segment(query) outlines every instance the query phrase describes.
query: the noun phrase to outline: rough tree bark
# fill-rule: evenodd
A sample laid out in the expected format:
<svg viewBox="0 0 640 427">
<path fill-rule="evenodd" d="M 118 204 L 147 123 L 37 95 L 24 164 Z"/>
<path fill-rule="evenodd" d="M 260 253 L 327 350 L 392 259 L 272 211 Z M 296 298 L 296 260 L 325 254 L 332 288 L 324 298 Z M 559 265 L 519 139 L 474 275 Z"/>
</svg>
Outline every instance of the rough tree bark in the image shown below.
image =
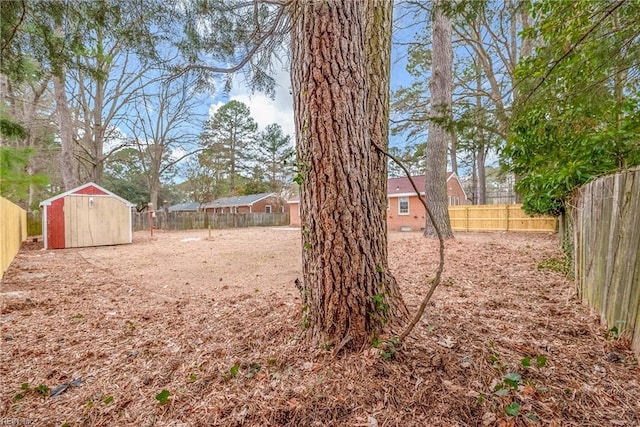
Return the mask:
<svg viewBox="0 0 640 427">
<path fill-rule="evenodd" d="M 450 134 L 445 125 L 450 122 L 452 102 L 452 64 L 453 58 L 451 21 L 445 14 L 442 7 L 444 0 L 439 0 L 434 3 L 433 20 L 432 52 L 433 57 L 432 76 L 429 84 L 431 95 L 431 109 L 427 144 L 425 149 L 426 171 L 426 180 L 425 191 L 426 201 L 430 209 L 444 239 L 454 238 L 450 223 L 448 209 L 447 182 L 447 148 Z M 427 217 L 425 232 L 425 237 L 436 237 L 436 233 L 432 222 Z"/>
<path fill-rule="evenodd" d="M 73 127 L 71 114 L 66 96 L 63 77 L 58 76 L 53 76 L 54 90 L 54 94 L 56 105 L 56 111 L 58 120 L 61 143 L 61 169 L 65 190 L 67 191 L 77 187 L 80 183 L 78 172 L 78 163 L 75 154 L 75 141 L 73 137 Z"/>
<path fill-rule="evenodd" d="M 75 153 L 75 142 L 73 132 L 74 128 L 65 90 L 65 70 L 62 65 L 58 75 L 53 76 L 54 90 L 54 96 L 56 104 L 56 110 L 59 127 L 59 134 L 61 141 L 61 170 L 64 184 L 66 192 L 80 185 L 80 181 L 78 171 L 78 164 Z M 63 30 L 61 24 L 56 24 L 54 31 L 58 37 L 63 37 Z"/>
<path fill-rule="evenodd" d="M 482 104 L 482 78 L 479 66 L 475 67 L 476 73 L 476 89 L 477 93 L 476 98 L 476 117 L 479 122 L 477 127 L 478 131 L 476 138 L 477 138 L 477 143 L 475 148 L 476 152 L 475 159 L 477 163 L 477 185 L 476 200 L 478 205 L 483 205 L 487 203 L 486 190 L 486 149 L 485 132 L 482 125 L 482 120 L 485 120 L 484 110 Z"/>
<path fill-rule="evenodd" d="M 391 63 L 391 52 L 393 17 L 393 0 L 377 0 L 364 2 L 366 8 L 365 41 L 366 68 L 368 73 L 368 98 L 367 103 L 369 123 L 371 159 L 370 190 L 374 196 L 379 198 L 376 205 L 377 210 L 369 212 L 370 219 L 373 225 L 372 230 L 383 230 L 371 235 L 372 243 L 379 255 L 375 265 L 380 265 L 380 278 L 387 286 L 386 298 L 393 303 L 389 308 L 393 310 L 392 317 L 397 320 L 406 318 L 409 314 L 404 302 L 395 278 L 391 273 L 388 265 L 387 238 L 387 206 L 388 158 L 375 147 L 388 151 L 389 141 L 390 81 Z"/>
<path fill-rule="evenodd" d="M 373 149 L 372 138 L 381 142 L 385 135 L 386 100 L 378 100 L 379 107 L 371 107 L 367 54 L 367 27 L 378 32 L 386 31 L 388 15 L 384 15 L 384 26 L 366 27 L 366 16 L 376 11 L 367 9 L 366 2 L 337 1 L 309 2 L 296 2 L 292 8 L 292 80 L 299 166 L 302 180 L 301 203 L 303 246 L 303 281 L 301 287 L 305 305 L 304 321 L 312 342 L 319 345 L 335 345 L 337 351 L 343 348 L 357 349 L 369 343 L 373 335 L 380 333 L 386 324 L 404 317 L 407 313 L 396 284 L 387 268 L 386 224 L 383 219 L 386 207 L 384 191 L 384 160 Z M 374 91 L 382 92 L 388 83 L 381 81 Z M 371 62 L 387 61 L 387 53 Z M 391 3 L 379 3 L 388 8 Z"/>
</svg>

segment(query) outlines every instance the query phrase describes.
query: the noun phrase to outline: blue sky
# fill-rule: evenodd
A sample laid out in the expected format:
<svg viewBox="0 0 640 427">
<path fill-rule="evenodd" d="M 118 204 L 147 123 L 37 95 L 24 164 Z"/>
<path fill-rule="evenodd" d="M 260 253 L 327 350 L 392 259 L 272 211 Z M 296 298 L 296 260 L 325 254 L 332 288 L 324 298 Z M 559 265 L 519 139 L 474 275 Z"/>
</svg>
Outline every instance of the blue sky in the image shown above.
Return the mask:
<svg viewBox="0 0 640 427">
<path fill-rule="evenodd" d="M 263 93 L 253 93 L 242 83 L 240 75 L 234 82 L 234 86 L 228 95 L 220 93 L 214 96 L 210 109 L 211 115 L 220 107 L 230 100 L 238 100 L 249 106 L 253 117 L 261 130 L 271 123 L 279 123 L 284 132 L 294 138 L 293 100 L 289 90 L 291 86 L 289 73 L 287 69 L 281 69 L 275 77 L 277 83 L 275 93 L 275 98 L 271 99 Z M 411 77 L 406 71 L 406 46 L 394 42 L 392 52 L 391 90 L 410 84 Z M 394 41 L 412 40 L 415 28 L 395 30 Z M 391 145 L 404 146 L 404 139 L 400 137 L 392 137 Z"/>
</svg>

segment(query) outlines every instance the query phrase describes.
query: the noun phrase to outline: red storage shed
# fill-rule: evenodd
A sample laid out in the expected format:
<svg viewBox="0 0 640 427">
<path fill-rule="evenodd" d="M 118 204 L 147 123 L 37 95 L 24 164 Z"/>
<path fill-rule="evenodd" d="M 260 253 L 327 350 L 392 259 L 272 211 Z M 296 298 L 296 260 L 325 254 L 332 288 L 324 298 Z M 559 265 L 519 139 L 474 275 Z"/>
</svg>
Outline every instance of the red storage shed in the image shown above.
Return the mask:
<svg viewBox="0 0 640 427">
<path fill-rule="evenodd" d="M 46 249 L 59 249 L 66 248 L 123 244 L 132 243 L 132 216 L 131 209 L 135 205 L 94 183 L 90 182 L 41 202 L 44 245 Z"/>
</svg>

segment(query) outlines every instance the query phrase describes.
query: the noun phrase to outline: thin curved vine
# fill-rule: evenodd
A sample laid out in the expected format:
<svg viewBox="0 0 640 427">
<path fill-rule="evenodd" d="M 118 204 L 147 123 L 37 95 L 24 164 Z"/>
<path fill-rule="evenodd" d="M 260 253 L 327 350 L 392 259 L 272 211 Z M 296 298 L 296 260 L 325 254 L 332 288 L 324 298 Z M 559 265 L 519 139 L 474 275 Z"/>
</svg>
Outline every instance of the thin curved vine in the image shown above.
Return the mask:
<svg viewBox="0 0 640 427">
<path fill-rule="evenodd" d="M 438 225 L 434 219 L 433 215 L 426 202 L 425 198 L 420 195 L 420 191 L 413 180 L 409 171 L 399 159 L 374 143 L 372 143 L 375 149 L 395 162 L 405 173 L 418 197 L 425 209 L 430 220 L 434 227 L 439 243 L 439 264 L 435 276 L 427 293 L 421 303 L 418 310 L 409 323 L 403 330 L 397 338 L 401 343 L 410 334 L 416 325 L 423 316 L 427 306 L 433 295 L 436 289 L 440 285 L 445 262 L 444 253 L 444 240 Z"/>
</svg>

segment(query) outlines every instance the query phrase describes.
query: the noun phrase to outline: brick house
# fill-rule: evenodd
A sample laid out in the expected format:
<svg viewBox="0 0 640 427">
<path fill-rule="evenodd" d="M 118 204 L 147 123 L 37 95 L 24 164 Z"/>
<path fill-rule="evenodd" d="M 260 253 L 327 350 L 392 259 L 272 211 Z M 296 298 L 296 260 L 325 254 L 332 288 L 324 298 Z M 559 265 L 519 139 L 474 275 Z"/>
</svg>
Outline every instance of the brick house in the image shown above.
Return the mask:
<svg viewBox="0 0 640 427">
<path fill-rule="evenodd" d="M 422 204 L 415 193 L 408 178 L 405 177 L 401 178 L 389 178 L 388 183 L 387 192 L 388 196 L 387 217 L 388 230 L 399 230 L 403 227 L 409 227 L 414 230 L 419 230 L 425 228 L 426 218 L 426 212 Z M 449 172 L 447 175 L 447 193 L 450 206 L 467 204 L 467 197 L 458 177 L 455 173 Z M 422 196 L 424 197 L 425 181 L 425 175 L 421 175 L 412 177 Z"/>
<path fill-rule="evenodd" d="M 387 208 L 387 222 L 389 230 L 399 230 L 403 227 L 409 227 L 414 230 L 419 230 L 424 228 L 426 220 L 426 211 L 414 191 L 408 178 L 389 178 L 387 186 L 388 205 Z M 467 204 L 467 197 L 457 175 L 451 172 L 447 176 L 447 191 L 449 199 L 449 205 L 456 205 Z M 290 212 L 290 225 L 298 227 L 301 225 L 299 206 L 299 198 L 296 197 L 287 201 Z M 425 176 L 421 175 L 412 177 L 422 196 L 424 196 L 425 180 Z"/>
<path fill-rule="evenodd" d="M 283 198 L 278 196 L 274 193 L 261 193 L 251 195 L 226 197 L 215 200 L 203 206 L 203 210 L 208 213 L 216 213 L 220 214 L 225 213 L 282 213 L 286 212 L 287 203 Z"/>
</svg>

